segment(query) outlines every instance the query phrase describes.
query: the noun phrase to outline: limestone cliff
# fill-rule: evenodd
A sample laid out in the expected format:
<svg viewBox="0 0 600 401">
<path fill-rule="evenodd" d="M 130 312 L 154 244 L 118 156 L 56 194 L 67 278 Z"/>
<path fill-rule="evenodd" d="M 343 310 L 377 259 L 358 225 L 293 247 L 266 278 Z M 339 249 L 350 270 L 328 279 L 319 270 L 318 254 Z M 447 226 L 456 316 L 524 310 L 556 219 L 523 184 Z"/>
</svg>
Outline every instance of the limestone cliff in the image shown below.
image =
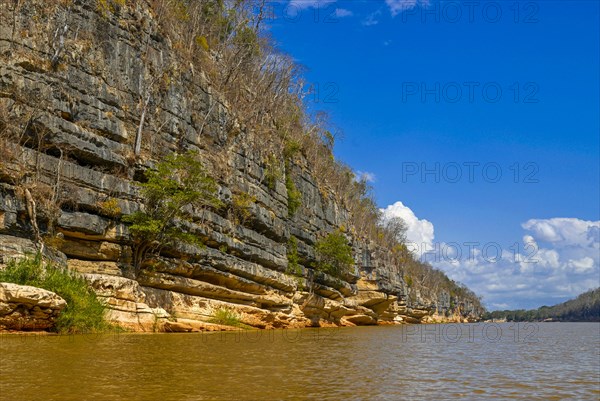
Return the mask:
<svg viewBox="0 0 600 401">
<path fill-rule="evenodd" d="M 347 230 L 355 255 L 355 270 L 343 280 L 312 270 L 317 237 L 342 227 L 350 227 L 347 210 L 336 200 L 332 189 L 320 188 L 307 158 L 297 157 L 286 171 L 301 195 L 301 207 L 290 216 L 284 175 L 267 184 L 268 167 L 261 149 L 270 141 L 236 122 L 236 113 L 215 90 L 206 75 L 178 57 L 173 44 L 156 28 L 156 14 L 145 1 L 137 1 L 106 13 L 95 0 L 73 0 L 50 5 L 45 1 L 0 2 L 0 250 L 3 260 L 34 250 L 39 235 L 54 259 L 84 274 L 110 306 L 110 318 L 134 330 L 153 330 L 158 322 L 178 320 L 177 330 L 192 330 L 223 308 L 234 310 L 245 324 L 260 328 L 417 322 L 431 318 L 432 313 L 470 315 L 472 306 L 445 292 L 405 285 L 401 267 L 392 264 L 389 252 Z M 141 200 L 136 182 L 166 153 L 185 149 L 197 150 L 219 185 L 219 198 L 228 208 L 203 211 L 192 231 L 204 240 L 205 248 L 183 245 L 165 250 L 137 276 L 132 273 L 130 241 L 127 226 L 119 221 L 121 216 L 139 210 Z M 297 237 L 301 271 L 291 273 L 288 267 L 289 237 Z M 246 193 L 252 201 L 245 206 L 243 219 L 232 213 L 235 197 Z M 143 120 L 141 155 L 134 155 L 136 134 Z M 37 223 L 33 224 L 30 202 L 37 202 Z M 150 103 L 148 92 L 152 85 L 158 88 Z"/>
</svg>

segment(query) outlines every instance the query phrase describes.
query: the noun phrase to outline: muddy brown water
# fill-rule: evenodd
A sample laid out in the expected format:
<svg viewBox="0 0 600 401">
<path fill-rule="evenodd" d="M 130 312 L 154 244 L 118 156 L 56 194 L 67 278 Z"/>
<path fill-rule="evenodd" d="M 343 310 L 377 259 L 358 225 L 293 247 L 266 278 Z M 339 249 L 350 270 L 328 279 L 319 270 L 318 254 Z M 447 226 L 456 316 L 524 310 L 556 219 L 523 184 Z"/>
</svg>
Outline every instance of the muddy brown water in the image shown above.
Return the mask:
<svg viewBox="0 0 600 401">
<path fill-rule="evenodd" d="M 246 400 L 312 399 L 331 400 L 598 400 L 600 396 L 600 323 L 469 324 L 260 331 L 195 334 L 117 334 L 62 336 L 32 336 L 0 335 L 0 400 Z"/>
</svg>

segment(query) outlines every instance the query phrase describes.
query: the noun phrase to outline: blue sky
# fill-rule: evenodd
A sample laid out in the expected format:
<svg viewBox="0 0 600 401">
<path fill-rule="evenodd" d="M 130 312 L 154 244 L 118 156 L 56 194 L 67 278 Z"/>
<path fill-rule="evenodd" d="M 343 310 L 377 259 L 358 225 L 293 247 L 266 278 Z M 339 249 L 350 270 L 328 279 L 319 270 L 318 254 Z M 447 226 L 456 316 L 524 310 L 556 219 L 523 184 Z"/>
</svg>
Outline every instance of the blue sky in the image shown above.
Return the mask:
<svg viewBox="0 0 600 401">
<path fill-rule="evenodd" d="M 489 309 L 531 307 L 560 302 L 600 284 L 598 231 L 600 226 L 599 1 L 484 1 L 474 2 L 425 0 L 319 1 L 290 1 L 274 3 L 274 19 L 270 21 L 271 31 L 281 50 L 288 53 L 307 68 L 306 78 L 319 86 L 319 96 L 308 104 L 312 110 L 327 110 L 344 137 L 336 146 L 336 156 L 360 172 L 370 174 L 379 206 L 409 221 L 411 239 L 434 249 L 432 264 L 481 293 Z M 503 253 L 499 259 L 489 258 L 487 244 L 497 244 Z M 523 248 L 535 245 L 533 262 L 523 263 Z M 447 257 L 450 243 L 459 244 L 462 257 Z M 423 176 L 423 169 L 434 171 Z M 479 243 L 470 248 L 465 243 Z"/>
</svg>

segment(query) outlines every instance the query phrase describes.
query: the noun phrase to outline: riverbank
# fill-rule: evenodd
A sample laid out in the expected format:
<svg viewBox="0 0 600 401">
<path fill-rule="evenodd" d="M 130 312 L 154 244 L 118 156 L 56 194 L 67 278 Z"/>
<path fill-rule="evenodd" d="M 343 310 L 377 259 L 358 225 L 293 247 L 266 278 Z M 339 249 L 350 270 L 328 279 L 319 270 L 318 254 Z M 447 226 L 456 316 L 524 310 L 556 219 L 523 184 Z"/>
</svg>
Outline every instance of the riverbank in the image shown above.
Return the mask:
<svg viewBox="0 0 600 401">
<path fill-rule="evenodd" d="M 434 323 L 458 323 L 478 320 L 472 315 L 463 316 L 456 310 L 452 313 L 438 313 L 433 305 L 410 306 L 401 297 L 384 293 L 366 279 L 361 279 L 354 287 L 346 284 L 348 292 L 345 297 L 330 289 L 326 298 L 321 284 L 309 282 L 302 286 L 289 287 L 288 292 L 276 288 L 280 282 L 261 287 L 262 294 L 255 288 L 250 287 L 250 280 L 231 277 L 220 285 L 193 279 L 185 279 L 150 271 L 135 279 L 127 277 L 127 270 L 111 269 L 101 262 L 71 263 L 56 268 L 53 263 L 46 262 L 39 256 L 10 261 L 0 273 L 8 281 L 22 283 L 23 289 L 16 284 L 5 284 L 0 295 L 0 328 L 15 330 L 31 330 L 42 329 L 75 332 L 103 331 L 101 326 L 108 324 L 130 332 L 192 332 L 233 330 L 237 328 L 260 329 L 323 327 L 342 327 Z M 279 279 L 292 280 L 285 275 L 279 275 Z M 179 267 L 187 262 L 179 261 Z"/>
<path fill-rule="evenodd" d="M 249 327 L 231 326 L 207 322 L 184 319 L 174 319 L 162 323 L 162 325 L 154 327 L 153 331 L 145 330 L 131 330 L 115 325 L 115 322 L 107 321 L 108 325 L 112 325 L 114 328 L 103 331 L 87 332 L 76 333 L 76 335 L 128 334 L 136 334 L 203 333 L 241 331 L 262 331 L 285 330 L 314 329 L 330 329 L 360 327 L 354 324 L 313 326 L 296 327 L 276 328 L 263 329 L 254 327 Z M 372 326 L 394 326 L 448 324 L 460 324 L 477 323 L 478 321 L 457 317 L 451 318 L 432 317 L 421 323 L 393 322 L 381 322 Z M 72 333 L 62 333 L 40 330 L 36 331 L 14 330 L 4 330 L 0 329 L 0 335 L 14 335 L 33 336 L 40 335 L 44 336 L 63 335 L 75 335 Z"/>
</svg>

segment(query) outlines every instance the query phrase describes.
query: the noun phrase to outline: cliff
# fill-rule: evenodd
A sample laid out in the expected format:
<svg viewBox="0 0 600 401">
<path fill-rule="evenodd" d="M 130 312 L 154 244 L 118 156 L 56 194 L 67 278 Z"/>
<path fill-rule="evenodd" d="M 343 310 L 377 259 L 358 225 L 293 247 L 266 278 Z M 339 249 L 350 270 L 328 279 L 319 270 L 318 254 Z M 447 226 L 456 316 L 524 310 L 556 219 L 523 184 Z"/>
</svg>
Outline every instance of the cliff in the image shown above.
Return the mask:
<svg viewBox="0 0 600 401">
<path fill-rule="evenodd" d="M 340 202 L 335 190 L 319 184 L 317 169 L 306 154 L 299 154 L 284 165 L 283 154 L 272 153 L 274 139 L 240 122 L 235 109 L 215 87 L 208 73 L 181 55 L 181 44 L 166 36 L 157 20 L 161 13 L 145 2 L 75 0 L 52 3 L 0 1 L 0 241 L 2 260 L 33 252 L 43 243 L 47 256 L 84 275 L 110 307 L 109 318 L 133 330 L 152 330 L 159 326 L 181 331 L 199 329 L 221 310 L 232 310 L 244 325 L 264 328 L 416 322 L 432 320 L 434 316 L 474 317 L 478 311 L 470 302 L 440 290 L 405 284 L 403 271 L 387 249 L 357 234 L 346 205 Z M 121 218 L 142 208 L 139 183 L 144 180 L 144 171 L 155 166 L 168 153 L 194 150 L 218 185 L 218 196 L 224 207 L 201 210 L 189 228 L 206 246 L 178 245 L 162 250 L 137 274 L 132 267 L 131 237 Z M 324 235 L 342 228 L 352 246 L 356 263 L 350 274 L 340 278 L 315 270 L 315 242 Z M 291 237 L 296 238 L 299 267 L 292 272 L 289 265 Z M 290 213 L 290 181 L 300 195 L 300 207 Z M 273 165 L 279 166 L 280 174 L 272 174 Z"/>
</svg>

